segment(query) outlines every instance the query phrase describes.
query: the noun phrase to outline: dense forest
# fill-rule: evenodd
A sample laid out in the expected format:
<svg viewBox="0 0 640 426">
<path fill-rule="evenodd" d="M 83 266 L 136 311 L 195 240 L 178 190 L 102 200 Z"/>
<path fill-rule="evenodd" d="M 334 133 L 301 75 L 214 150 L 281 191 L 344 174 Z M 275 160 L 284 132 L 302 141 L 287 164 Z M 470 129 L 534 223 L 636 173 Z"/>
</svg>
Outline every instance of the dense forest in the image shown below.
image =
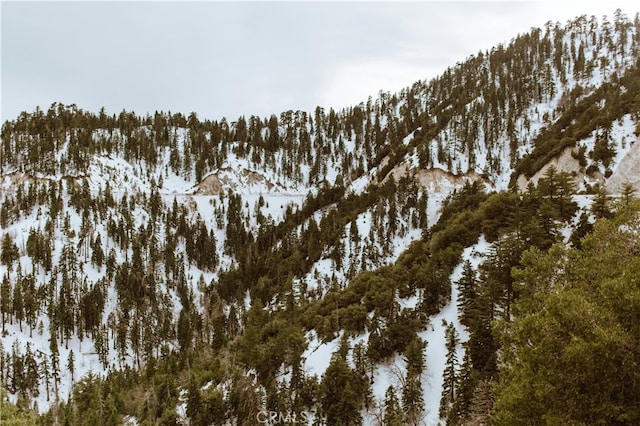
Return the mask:
<svg viewBox="0 0 640 426">
<path fill-rule="evenodd" d="M 195 113 L 91 112 L 59 103 L 22 114 L 2 125 L 0 152 L 0 314 L 0 419 L 3 424 L 199 425 L 312 424 L 342 425 L 497 424 L 637 424 L 640 420 L 640 330 L 636 321 L 640 315 L 640 156 L 636 145 L 640 132 L 640 16 L 630 19 L 618 9 L 612 19 L 581 16 L 565 24 L 550 23 L 452 66 L 437 78 L 339 110 L 289 111 L 268 117 L 202 118 Z M 568 149 L 574 168 L 563 168 L 557 159 Z"/>
</svg>

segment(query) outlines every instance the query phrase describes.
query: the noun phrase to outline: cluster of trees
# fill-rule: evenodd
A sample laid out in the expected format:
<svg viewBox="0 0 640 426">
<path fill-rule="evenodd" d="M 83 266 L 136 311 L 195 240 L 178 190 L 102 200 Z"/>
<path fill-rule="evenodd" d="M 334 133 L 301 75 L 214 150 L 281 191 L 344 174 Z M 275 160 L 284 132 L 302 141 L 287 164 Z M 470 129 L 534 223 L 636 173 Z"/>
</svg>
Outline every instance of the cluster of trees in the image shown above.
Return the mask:
<svg viewBox="0 0 640 426">
<path fill-rule="evenodd" d="M 278 225 L 260 227 L 256 236 L 250 235 L 233 252 L 239 263 L 238 267 L 222 273 L 215 289 L 220 297 L 227 301 L 243 298 L 248 289 L 253 298 L 258 298 L 265 303 L 290 291 L 291 277 L 304 277 L 323 255 L 328 255 L 337 270 L 345 270 L 349 278 L 362 269 L 379 267 L 391 251 L 391 242 L 395 236 L 402 236 L 412 229 L 425 229 L 427 222 L 427 195 L 413 179 L 403 178 L 398 182 L 390 178 L 382 185 L 372 186 L 362 194 L 345 193 L 343 185 L 322 188 L 316 195 L 309 194 L 302 207 L 294 213 L 290 212 Z M 368 235 L 361 235 L 356 224 L 357 215 L 370 211 L 373 224 Z M 358 246 L 350 254 L 347 262 L 347 244 Z M 323 212 L 320 221 L 316 220 L 314 214 L 318 211 Z"/>
<path fill-rule="evenodd" d="M 481 233 L 492 242 L 489 256 L 477 272 L 467 263 L 458 282 L 461 320 L 470 332 L 462 361 L 455 358 L 459 340 L 452 326 L 447 327 L 447 356 L 440 416 L 453 425 L 473 419 L 514 415 L 513 406 L 527 407 L 529 397 L 513 400 L 510 380 L 504 379 L 506 390 L 493 390 L 491 384 L 502 379 L 502 374 L 513 374 L 511 356 L 517 341 L 527 352 L 529 335 L 516 338 L 504 331 L 496 334 L 495 321 L 501 321 L 505 330 L 517 327 L 525 308 L 538 315 L 541 311 L 539 290 L 541 266 L 529 264 L 540 258 L 566 265 L 567 254 L 558 257 L 557 246 L 545 254 L 559 238 L 558 226 L 575 218 L 577 210 L 571 202 L 560 201 L 561 183 L 567 176 L 551 169 L 530 192 L 486 194 L 479 184 L 470 184 L 453 194 L 445 203 L 441 220 L 394 265 L 358 275 L 345 289 L 330 292 L 324 299 L 267 310 L 258 300 L 246 314 L 245 320 L 230 321 L 242 311 L 232 304 L 233 313 L 213 327 L 225 329 L 227 342 L 193 343 L 197 351 L 184 347 L 182 355 L 162 355 L 144 375 L 132 371 L 132 381 L 111 404 L 140 419 L 156 419 L 167 425 L 177 420 L 178 382 L 166 383 L 172 375 L 166 369 L 177 371 L 189 365 L 190 378 L 181 384 L 187 391 L 187 413 L 196 424 L 215 424 L 229 418 L 250 422 L 261 409 L 295 414 L 300 418 L 310 412 L 331 424 L 361 422 L 363 410 L 376 414 L 384 424 L 406 424 L 420 418 L 423 409 L 422 387 L 425 343 L 416 336 L 428 317 L 447 301 L 449 282 L 441 287 L 443 294 L 432 294 L 434 306 L 426 311 L 424 297 L 435 283 L 415 284 L 402 280 L 401 270 L 437 268 L 427 275 L 449 277 L 464 247 L 473 244 Z M 323 377 L 307 376 L 301 368 L 302 354 L 306 347 L 305 330 L 314 330 L 322 337 L 322 312 L 328 315 L 326 340 L 332 340 L 338 331 L 344 332 L 340 345 Z M 370 386 L 374 366 L 398 353 L 408 362 L 401 388 L 390 387 L 383 401 L 373 401 Z M 615 251 L 623 244 L 630 257 L 619 261 L 619 265 L 634 265 L 633 226 L 627 226 L 632 215 L 621 213 L 621 217 L 583 242 L 590 248 L 607 232 L 617 228 Z M 415 309 L 400 309 L 393 294 L 406 297 L 416 290 L 423 290 L 422 300 Z M 128 407 L 121 401 L 140 386 L 153 394 Z M 359 334 L 365 330 L 372 332 L 369 340 L 350 347 L 346 336 Z M 451 261 L 429 267 L 436 253 L 446 252 L 453 249 Z M 58 416 L 72 416 L 75 400 L 59 409 Z M 112 386 L 93 378 L 99 396 Z M 160 403 L 164 391 L 170 394 L 173 405 Z M 548 290 L 550 297 L 559 283 L 554 274 L 553 285 Z M 531 374 L 531 366 L 524 366 L 518 374 Z M 256 379 L 242 377 L 245 371 L 252 371 Z M 220 387 L 230 383 L 230 391 L 224 394 Z M 539 399 L 538 410 L 545 410 L 544 399 Z M 526 419 L 533 412 L 529 409 L 519 419 Z M 504 355 L 504 360 L 497 357 L 499 347 Z M 491 402 L 494 398 L 498 401 L 493 412 Z M 520 273 L 518 268 L 529 268 L 530 272 Z M 613 409 L 629 413 L 613 403 Z M 332 304 L 339 309 L 323 308 Z M 499 211 L 505 220 L 495 217 Z M 593 264 L 592 257 L 583 264 Z M 528 376 L 517 382 L 526 383 Z"/>
<path fill-rule="evenodd" d="M 12 426 L 32 425 L 38 423 L 38 414 L 27 406 L 24 400 L 19 400 L 18 405 L 11 404 L 8 400 L 8 394 L 3 382 L 0 381 L 0 419 L 3 425 Z"/>
<path fill-rule="evenodd" d="M 13 194 L 7 192 L 6 221 L 7 229 L 27 218 L 36 217 L 25 241 L 16 240 L 7 231 L 0 254 L 7 270 L 2 283 L 2 312 L 5 324 L 25 322 L 31 334 L 49 335 L 50 354 L 15 351 L 6 354 L 7 366 L 4 375 L 10 385 L 21 383 L 25 397 L 33 397 L 44 386 L 54 399 L 59 389 L 61 370 L 73 371 L 74 360 L 61 360 L 59 344 L 67 347 L 73 335 L 93 348 L 105 368 L 126 368 L 131 363 L 151 369 L 175 348 L 180 348 L 180 366 L 194 362 L 203 346 L 219 352 L 233 347 L 235 375 L 254 368 L 270 395 L 274 392 L 282 397 L 286 393 L 275 380 L 282 365 L 298 370 L 300 386 L 311 387 L 306 392 L 316 398 L 319 380 L 303 376 L 300 362 L 306 343 L 299 321 L 290 318 L 301 299 L 292 300 L 292 271 L 302 275 L 327 251 L 336 264 L 344 262 L 344 240 L 357 249 L 354 253 L 371 253 L 384 236 L 388 248 L 390 239 L 414 229 L 426 229 L 426 195 L 410 179 L 388 180 L 386 184 L 359 195 L 344 196 L 344 187 L 328 187 L 311 196 L 297 212 L 288 210 L 285 220 L 277 225 L 268 219 L 256 230 L 251 229 L 248 214 L 240 196 L 232 193 L 212 199 L 217 217 L 205 223 L 187 204 L 165 203 L 154 185 L 148 193 L 114 193 L 108 184 L 97 192 L 90 190 L 85 180 L 71 178 L 57 182 L 48 180 L 18 183 Z M 201 278 L 196 285 L 202 299 L 194 292 L 192 270 L 215 271 L 223 249 L 241 260 L 253 255 L 267 266 L 272 255 L 281 269 L 257 269 L 261 264 L 254 261 L 222 275 L 212 286 Z M 247 280 L 225 299 L 220 298 L 227 275 L 243 273 Z M 354 220 L 364 211 L 370 211 L 374 225 L 369 236 L 360 235 Z M 46 367 L 48 373 L 38 372 L 32 384 L 17 367 L 24 360 Z M 275 295 L 285 303 L 289 313 L 265 314 L 261 300 L 269 301 Z M 55 414 L 75 418 L 74 400 L 67 406 L 58 407 Z M 253 296 L 252 309 L 244 313 L 243 289 L 249 289 Z M 115 310 L 104 312 L 112 288 L 117 297 Z M 173 312 L 172 293 L 180 300 L 180 312 Z M 42 314 L 49 317 L 49 330 L 42 330 Z M 366 261 L 379 265 L 385 253 Z M 318 224 L 313 217 L 316 211 L 324 212 Z M 364 260 L 354 272 L 368 267 Z M 252 271 L 256 271 L 257 282 L 250 281 Z M 86 280 L 89 272 L 100 279 Z M 214 232 L 221 222 L 224 232 Z M 97 378 L 91 386 L 103 386 Z M 258 249 L 263 257 L 255 256 Z"/>
<path fill-rule="evenodd" d="M 158 356 L 163 345 L 170 345 L 175 341 L 189 341 L 192 329 L 202 328 L 203 319 L 199 316 L 191 281 L 191 268 L 204 272 L 217 270 L 220 250 L 213 229 L 189 208 L 174 201 L 170 208 L 160 197 L 157 188 L 153 187 L 150 193 L 113 194 L 108 184 L 97 193 L 90 191 L 86 180 L 68 179 L 59 181 L 27 181 L 17 184 L 13 193 L 3 193 L 2 213 L 4 226 L 8 228 L 26 218 L 35 218 L 21 241 L 13 232 L 3 233 L 0 257 L 5 269 L 0 286 L 0 310 L 2 314 L 4 331 L 7 324 L 18 324 L 21 331 L 26 324 L 29 335 L 48 336 L 50 354 L 25 352 L 17 348 L 9 355 L 12 360 L 32 360 L 48 369 L 45 375 L 39 369 L 32 380 L 25 380 L 20 370 L 14 368 L 6 381 L 14 392 L 20 389 L 13 384 L 22 382 L 34 394 L 40 385 L 57 390 L 62 365 L 59 359 L 59 344 L 67 348 L 72 337 L 77 336 L 82 343 L 87 338 L 105 368 L 112 367 L 111 351 L 116 350 L 121 367 L 134 360 L 138 365 Z M 188 313 L 189 327 L 177 327 L 172 294 L 176 294 L 184 313 Z M 105 312 L 110 288 L 115 289 L 117 309 Z M 43 316 L 47 317 L 48 330 L 44 330 Z M 207 287 L 200 277 L 200 288 Z"/>
<path fill-rule="evenodd" d="M 635 202 L 619 209 L 614 218 L 597 220 L 592 233 L 584 238 L 579 249 L 557 244 L 547 251 L 532 247 L 523 254 L 521 264 L 513 271 L 514 284 L 521 296 L 514 305 L 514 321 L 500 321 L 498 328 L 502 346 L 498 384 L 495 391 L 494 419 L 501 424 L 528 423 L 600 424 L 636 424 L 640 419 L 638 373 L 640 332 L 636 318 L 640 312 L 638 280 L 640 274 L 639 219 L 640 205 Z"/>
<path fill-rule="evenodd" d="M 230 123 L 224 117 L 220 121 L 207 119 L 200 121 L 195 112 L 187 116 L 162 112 L 141 117 L 132 112 L 123 111 L 118 115 L 109 116 L 103 109 L 99 114 L 84 111 L 76 106 L 55 103 L 45 112 L 38 108 L 31 114 L 24 112 L 15 120 L 4 122 L 2 129 L 2 143 L 0 147 L 0 167 L 3 173 L 18 171 L 34 174 L 79 176 L 86 174 L 94 155 L 118 156 L 129 162 L 143 164 L 145 176 L 171 173 L 198 182 L 209 172 L 220 169 L 231 154 L 247 160 L 255 170 L 273 172 L 280 178 L 298 184 L 318 185 L 326 179 L 328 170 L 340 167 L 346 179 L 353 180 L 372 167 L 368 158 L 381 158 L 378 152 L 393 143 L 398 143 L 405 134 L 407 126 L 382 126 L 380 122 L 395 123 L 399 120 L 394 113 L 400 100 L 395 96 L 385 95 L 381 101 L 375 103 L 370 99 L 367 103 L 344 109 L 339 112 L 318 107 L 312 115 L 302 111 L 289 111 L 263 119 L 257 116 L 241 117 Z M 167 155 L 167 164 L 159 164 Z"/>
</svg>

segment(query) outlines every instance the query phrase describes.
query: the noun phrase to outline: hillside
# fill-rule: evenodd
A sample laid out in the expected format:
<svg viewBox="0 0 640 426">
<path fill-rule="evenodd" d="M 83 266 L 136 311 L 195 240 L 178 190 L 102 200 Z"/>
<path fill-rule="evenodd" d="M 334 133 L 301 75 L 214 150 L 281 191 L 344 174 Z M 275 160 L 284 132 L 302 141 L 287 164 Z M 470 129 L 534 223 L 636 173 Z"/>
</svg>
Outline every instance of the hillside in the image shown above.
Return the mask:
<svg viewBox="0 0 640 426">
<path fill-rule="evenodd" d="M 534 312 L 527 303 L 557 303 L 549 290 L 538 302 L 531 279 L 538 265 L 531 255 L 560 249 L 592 261 L 597 251 L 593 237 L 582 238 L 611 223 L 627 226 L 640 176 L 640 20 L 616 11 L 612 21 L 581 16 L 565 25 L 551 23 L 455 64 L 438 77 L 340 110 L 290 111 L 264 118 L 212 119 L 178 113 L 91 112 L 57 103 L 3 123 L 0 150 L 0 310 L 3 322 L 0 352 L 0 381 L 15 409 L 46 424 L 252 424 L 275 412 L 274 424 L 480 424 L 491 416 L 502 425 L 521 419 L 545 419 L 543 401 L 534 412 L 522 414 L 519 396 L 526 395 L 525 350 L 527 333 L 514 325 Z M 620 390 L 614 409 L 582 416 L 580 397 L 564 422 L 632 424 L 640 418 L 633 399 Z M 632 347 L 640 337 L 620 320 Z M 516 390 L 500 381 L 507 376 L 524 385 Z M 612 280 L 634 271 L 620 265 Z M 632 298 L 628 315 L 638 314 Z M 502 392 L 521 392 L 509 400 Z M 560 421 L 555 407 L 550 422 Z M 639 255 L 630 249 L 630 265 Z"/>
</svg>

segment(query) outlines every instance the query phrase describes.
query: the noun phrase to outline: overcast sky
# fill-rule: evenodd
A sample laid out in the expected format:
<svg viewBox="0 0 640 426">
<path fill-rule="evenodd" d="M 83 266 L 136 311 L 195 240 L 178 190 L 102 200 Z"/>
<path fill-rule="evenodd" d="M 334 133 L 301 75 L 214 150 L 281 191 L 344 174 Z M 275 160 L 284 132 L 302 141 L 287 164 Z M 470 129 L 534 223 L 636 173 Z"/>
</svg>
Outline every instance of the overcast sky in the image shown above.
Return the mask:
<svg viewBox="0 0 640 426">
<path fill-rule="evenodd" d="M 200 118 L 220 119 L 224 116 L 233 121 L 240 115 L 266 117 L 288 110 L 313 111 L 317 105 L 339 109 L 375 97 L 379 90 L 396 92 L 418 80 L 429 79 L 472 54 L 489 49 L 535 27 L 543 27 L 548 20 L 563 23 L 581 14 L 612 17 L 618 7 L 631 19 L 640 8 L 633 1 L 598 1 L 442 2 L 155 2 L 1 2 L 1 120 L 14 119 L 22 111 L 32 112 L 39 105 L 44 111 L 55 101 L 97 112 L 103 105 L 110 114 L 126 109 L 142 115 L 157 110 L 187 113 L 195 111 Z"/>
</svg>

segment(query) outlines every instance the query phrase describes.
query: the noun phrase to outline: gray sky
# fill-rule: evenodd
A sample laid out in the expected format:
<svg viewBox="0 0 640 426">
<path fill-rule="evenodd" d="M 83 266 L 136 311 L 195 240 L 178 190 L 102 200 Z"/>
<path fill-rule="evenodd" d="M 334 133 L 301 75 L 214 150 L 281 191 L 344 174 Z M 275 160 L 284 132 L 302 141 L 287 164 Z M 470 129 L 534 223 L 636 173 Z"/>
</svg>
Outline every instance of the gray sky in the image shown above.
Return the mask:
<svg viewBox="0 0 640 426">
<path fill-rule="evenodd" d="M 612 17 L 618 7 L 631 19 L 640 8 L 632 1 L 598 1 L 442 2 L 148 2 L 1 2 L 1 120 L 14 119 L 22 111 L 32 112 L 39 105 L 44 111 L 55 101 L 97 112 L 103 105 L 111 115 L 125 109 L 142 115 L 157 110 L 187 113 L 195 111 L 200 118 L 220 119 L 224 116 L 233 121 L 241 114 L 265 117 L 288 110 L 312 111 L 317 105 L 339 109 L 375 97 L 379 90 L 396 92 L 418 80 L 431 78 L 465 58 L 551 21 L 563 23 L 581 14 Z"/>
</svg>

